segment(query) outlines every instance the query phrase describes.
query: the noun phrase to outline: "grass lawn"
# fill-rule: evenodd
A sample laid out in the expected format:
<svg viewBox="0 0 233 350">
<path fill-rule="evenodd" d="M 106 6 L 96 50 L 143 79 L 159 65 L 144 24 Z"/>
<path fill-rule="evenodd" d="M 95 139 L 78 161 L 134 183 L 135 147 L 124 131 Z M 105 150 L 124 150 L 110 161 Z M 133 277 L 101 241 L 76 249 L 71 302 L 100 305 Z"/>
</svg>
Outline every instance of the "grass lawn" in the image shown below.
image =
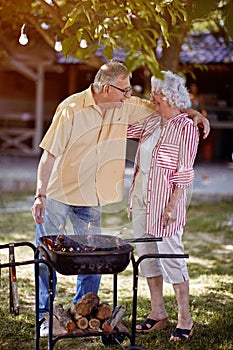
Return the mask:
<svg viewBox="0 0 233 350">
<path fill-rule="evenodd" d="M 176 301 L 171 286 L 165 284 L 164 289 L 165 304 L 170 318 L 166 329 L 144 335 L 137 335 L 136 344 L 146 350 L 168 350 L 172 349 L 207 350 L 228 350 L 233 349 L 233 249 L 232 241 L 233 231 L 233 204 L 224 202 L 216 203 L 199 203 L 191 202 L 188 211 L 188 222 L 185 229 L 184 240 L 186 251 L 189 255 L 188 264 L 190 276 L 190 303 L 192 315 L 195 325 L 193 337 L 187 342 L 177 343 L 168 343 L 169 335 L 176 326 L 177 312 Z M 34 276 L 33 265 L 17 267 L 17 276 L 19 296 L 20 313 L 17 317 L 9 313 L 9 280 L 8 269 L 1 269 L 0 302 L 0 349 L 5 350 L 34 350 Z M 0 212 L 0 245 L 11 242 L 28 241 L 34 243 L 34 234 L 35 226 L 29 211 Z M 132 280 L 133 272 L 131 263 L 118 277 L 118 305 L 126 305 L 126 311 L 121 321 L 130 329 L 131 325 L 132 305 Z M 122 205 L 120 209 L 106 208 L 103 217 L 104 231 L 117 232 L 126 225 L 129 235 L 131 229 L 126 217 L 126 206 Z M 87 338 L 64 339 L 56 343 L 55 349 L 62 350 L 73 350 L 77 349 L 90 350 L 106 348 L 97 336 L 91 339 Z M 55 302 L 63 304 L 64 308 L 68 308 L 75 291 L 76 276 L 66 276 L 58 275 L 57 295 Z M 141 321 L 147 316 L 150 310 L 149 292 L 145 280 L 139 276 L 137 319 Z M 112 275 L 103 275 L 99 294 L 101 301 L 112 303 Z M 15 195 L 2 195 L 0 199 L 0 208 L 7 207 L 11 201 L 19 202 L 25 199 L 26 194 L 17 194 Z M 32 250 L 26 247 L 15 248 L 17 262 L 33 259 Z M 1 264 L 8 261 L 8 249 L 0 249 Z M 40 350 L 47 350 L 47 339 L 40 339 Z M 120 349 L 118 345 L 110 345 L 110 349 Z"/>
</svg>

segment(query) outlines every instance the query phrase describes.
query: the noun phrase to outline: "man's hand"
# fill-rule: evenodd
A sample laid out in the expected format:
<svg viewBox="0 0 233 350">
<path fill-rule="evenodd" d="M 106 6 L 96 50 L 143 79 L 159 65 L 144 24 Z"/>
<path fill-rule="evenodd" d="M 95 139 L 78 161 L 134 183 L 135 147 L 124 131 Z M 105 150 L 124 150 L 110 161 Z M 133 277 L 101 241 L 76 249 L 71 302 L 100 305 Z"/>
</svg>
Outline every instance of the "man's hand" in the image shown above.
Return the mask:
<svg viewBox="0 0 233 350">
<path fill-rule="evenodd" d="M 187 108 L 187 112 L 190 118 L 193 119 L 194 125 L 197 126 L 198 126 L 203 128 L 203 139 L 206 139 L 208 136 L 210 132 L 210 125 L 209 120 L 205 117 L 199 112 L 193 109 L 189 108 L 188 110 Z"/>
<path fill-rule="evenodd" d="M 38 224 L 42 224 L 44 221 L 44 216 L 46 205 L 46 198 L 42 197 L 40 197 L 36 199 L 33 205 L 31 211 L 32 209 L 32 215 L 37 225 Z"/>
</svg>

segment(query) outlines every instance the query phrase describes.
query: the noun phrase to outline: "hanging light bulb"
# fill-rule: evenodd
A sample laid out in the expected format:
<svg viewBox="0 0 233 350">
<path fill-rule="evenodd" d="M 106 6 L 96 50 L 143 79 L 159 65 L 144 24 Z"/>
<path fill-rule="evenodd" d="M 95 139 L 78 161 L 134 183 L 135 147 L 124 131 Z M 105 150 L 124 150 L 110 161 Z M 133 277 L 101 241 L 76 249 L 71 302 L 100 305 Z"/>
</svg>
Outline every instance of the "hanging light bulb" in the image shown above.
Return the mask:
<svg viewBox="0 0 233 350">
<path fill-rule="evenodd" d="M 21 28 L 19 40 L 19 43 L 22 45 L 27 45 L 27 44 L 29 40 L 25 32 L 25 24 L 23 24 Z"/>
<path fill-rule="evenodd" d="M 87 41 L 85 39 L 81 39 L 80 43 L 80 47 L 85 49 L 86 47 L 87 49 L 88 44 L 87 46 Z"/>
<path fill-rule="evenodd" d="M 56 35 L 55 40 L 55 46 L 54 47 L 55 51 L 60 52 L 62 51 L 62 44 L 58 36 L 59 35 Z"/>
</svg>

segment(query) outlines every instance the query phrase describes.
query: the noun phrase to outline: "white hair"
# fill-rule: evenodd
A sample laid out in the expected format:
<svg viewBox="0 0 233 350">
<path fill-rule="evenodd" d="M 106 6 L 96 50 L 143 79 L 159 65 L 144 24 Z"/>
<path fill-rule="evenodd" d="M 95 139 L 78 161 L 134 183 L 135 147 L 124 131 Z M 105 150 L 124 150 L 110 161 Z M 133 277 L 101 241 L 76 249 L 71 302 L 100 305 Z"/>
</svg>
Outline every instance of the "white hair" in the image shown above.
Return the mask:
<svg viewBox="0 0 233 350">
<path fill-rule="evenodd" d="M 127 67 L 123 64 L 121 62 L 115 61 L 111 61 L 102 65 L 96 74 L 93 85 L 94 91 L 98 93 L 99 92 L 101 91 L 103 85 L 106 84 L 114 84 L 114 82 L 121 78 L 122 79 L 126 79 L 127 77 L 131 77 L 131 76 L 127 71 Z"/>
<path fill-rule="evenodd" d="M 151 81 L 151 85 L 155 90 L 156 93 L 162 93 L 170 105 L 174 105 L 180 109 L 185 109 L 191 106 L 191 103 L 188 90 L 186 86 L 185 85 L 185 79 L 178 75 L 173 73 L 170 71 L 162 71 L 162 74 L 165 76 L 161 79 L 154 76 L 152 76 Z"/>
</svg>

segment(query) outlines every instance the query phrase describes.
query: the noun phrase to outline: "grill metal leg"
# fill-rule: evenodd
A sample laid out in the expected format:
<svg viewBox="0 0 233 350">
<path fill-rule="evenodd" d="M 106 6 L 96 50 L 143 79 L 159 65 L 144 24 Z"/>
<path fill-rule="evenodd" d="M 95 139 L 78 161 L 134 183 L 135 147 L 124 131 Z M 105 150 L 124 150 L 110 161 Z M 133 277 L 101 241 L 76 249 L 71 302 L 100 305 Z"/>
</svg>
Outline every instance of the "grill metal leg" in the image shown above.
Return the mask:
<svg viewBox="0 0 233 350">
<path fill-rule="evenodd" d="M 135 260 L 134 254 L 133 256 L 132 254 L 133 274 L 133 293 L 132 314 L 132 331 L 131 340 L 132 338 L 131 345 L 135 347 L 136 335 L 136 327 L 137 307 L 137 301 L 138 287 L 139 267 L 140 263 L 145 259 L 156 258 L 189 258 L 189 254 L 146 254 Z"/>
</svg>

